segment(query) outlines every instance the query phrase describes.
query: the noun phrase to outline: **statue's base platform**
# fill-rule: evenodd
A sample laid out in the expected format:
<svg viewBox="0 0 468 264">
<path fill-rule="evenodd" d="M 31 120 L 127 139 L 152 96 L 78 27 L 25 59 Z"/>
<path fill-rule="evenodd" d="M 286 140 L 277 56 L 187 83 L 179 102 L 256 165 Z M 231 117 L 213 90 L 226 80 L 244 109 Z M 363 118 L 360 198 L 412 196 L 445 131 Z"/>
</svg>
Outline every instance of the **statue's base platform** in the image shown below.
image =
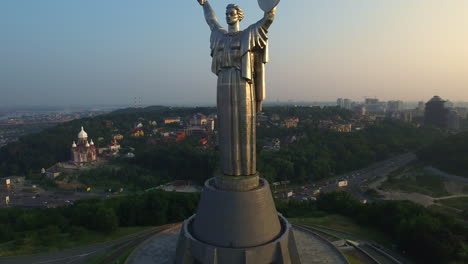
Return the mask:
<svg viewBox="0 0 468 264">
<path fill-rule="evenodd" d="M 176 248 L 180 234 L 182 225 L 175 225 L 174 227 L 159 233 L 146 241 L 135 249 L 130 255 L 125 263 L 126 264 L 174 264 L 176 256 Z M 349 264 L 342 255 L 339 250 L 319 237 L 310 232 L 307 232 L 301 229 L 297 229 L 293 227 L 293 232 L 300 259 L 302 264 Z"/>
<path fill-rule="evenodd" d="M 177 264 L 200 263 L 206 264 L 210 263 L 243 264 L 250 264 L 273 263 L 284 264 L 288 263 L 295 264 L 301 264 L 300 260 L 291 226 L 283 216 L 278 214 L 282 227 L 282 233 L 274 240 L 259 246 L 244 248 L 232 248 L 220 247 L 208 244 L 198 240 L 191 235 L 190 230 L 196 215 L 185 221 L 181 230 L 177 247 L 177 253 L 175 259 Z"/>
<path fill-rule="evenodd" d="M 256 188 L 248 188 L 243 191 L 233 191 L 228 188 L 219 189 L 223 186 L 232 186 L 232 182 L 223 182 L 219 185 L 219 176 L 206 181 L 197 213 L 185 221 L 180 233 L 175 261 L 177 264 L 200 263 L 247 264 L 278 263 L 299 264 L 300 260 L 291 227 L 286 218 L 276 212 L 268 182 L 263 179 L 259 179 Z M 228 178 L 229 181 L 238 180 Z M 250 179 L 242 179 L 246 182 Z M 253 176 L 254 181 L 257 176 Z"/>
</svg>

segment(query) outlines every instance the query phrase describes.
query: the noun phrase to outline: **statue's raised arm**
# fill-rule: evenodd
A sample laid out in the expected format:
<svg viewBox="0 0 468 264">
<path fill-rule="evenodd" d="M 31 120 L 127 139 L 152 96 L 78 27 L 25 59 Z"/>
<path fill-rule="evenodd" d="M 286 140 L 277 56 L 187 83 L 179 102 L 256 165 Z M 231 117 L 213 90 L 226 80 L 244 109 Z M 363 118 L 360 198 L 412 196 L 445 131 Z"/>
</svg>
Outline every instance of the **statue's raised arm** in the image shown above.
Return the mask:
<svg viewBox="0 0 468 264">
<path fill-rule="evenodd" d="M 276 7 L 273 8 L 273 9 L 269 11 L 264 13 L 264 17 L 259 21 L 256 23 L 261 25 L 266 29 L 268 29 L 270 27 L 273 22 L 276 15 Z"/>
<path fill-rule="evenodd" d="M 207 0 L 196 0 L 200 3 L 199 4 L 203 6 L 204 14 L 206 21 L 210 28 L 210 30 L 218 29 L 222 28 L 218 21 L 215 13 L 210 5 Z"/>
</svg>

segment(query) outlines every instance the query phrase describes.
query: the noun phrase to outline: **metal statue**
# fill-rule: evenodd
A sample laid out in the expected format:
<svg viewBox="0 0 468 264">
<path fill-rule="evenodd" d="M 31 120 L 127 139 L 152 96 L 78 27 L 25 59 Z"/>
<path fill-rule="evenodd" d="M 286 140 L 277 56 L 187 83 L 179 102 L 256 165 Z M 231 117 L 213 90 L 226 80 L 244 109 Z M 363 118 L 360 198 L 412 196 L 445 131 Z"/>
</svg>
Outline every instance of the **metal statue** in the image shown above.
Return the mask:
<svg viewBox="0 0 468 264">
<path fill-rule="evenodd" d="M 269 11 L 265 12 L 264 17 L 256 23 L 243 30 L 240 30 L 240 22 L 244 17 L 244 12 L 240 7 L 234 4 L 229 4 L 226 9 L 226 19 L 228 26 L 227 30 L 220 26 L 213 10 L 207 0 L 197 0 L 203 7 L 205 18 L 211 30 L 210 44 L 211 42 L 212 71 L 218 76 L 217 87 L 217 99 L 219 143 L 221 158 L 221 167 L 223 174 L 234 176 L 247 176 L 256 174 L 256 114 L 262 109 L 262 102 L 265 98 L 265 71 L 264 64 L 268 62 L 268 29 L 275 18 L 277 0 L 269 1 L 259 0 L 259 6 L 263 2 L 274 2 Z M 264 5 L 268 9 L 268 4 Z"/>
<path fill-rule="evenodd" d="M 258 3 L 260 7 L 264 12 L 268 12 L 278 5 L 280 1 L 281 0 L 258 0 Z"/>
</svg>

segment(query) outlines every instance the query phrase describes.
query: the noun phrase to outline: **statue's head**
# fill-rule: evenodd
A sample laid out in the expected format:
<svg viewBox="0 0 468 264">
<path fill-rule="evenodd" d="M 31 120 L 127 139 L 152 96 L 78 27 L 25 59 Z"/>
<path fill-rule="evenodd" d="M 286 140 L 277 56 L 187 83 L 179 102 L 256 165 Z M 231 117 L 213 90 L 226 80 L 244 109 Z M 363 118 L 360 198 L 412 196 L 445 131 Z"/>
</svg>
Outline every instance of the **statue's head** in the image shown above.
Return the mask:
<svg viewBox="0 0 468 264">
<path fill-rule="evenodd" d="M 241 21 L 244 17 L 244 13 L 242 9 L 237 5 L 233 4 L 229 4 L 226 8 L 226 20 L 228 25 L 233 25 Z"/>
</svg>

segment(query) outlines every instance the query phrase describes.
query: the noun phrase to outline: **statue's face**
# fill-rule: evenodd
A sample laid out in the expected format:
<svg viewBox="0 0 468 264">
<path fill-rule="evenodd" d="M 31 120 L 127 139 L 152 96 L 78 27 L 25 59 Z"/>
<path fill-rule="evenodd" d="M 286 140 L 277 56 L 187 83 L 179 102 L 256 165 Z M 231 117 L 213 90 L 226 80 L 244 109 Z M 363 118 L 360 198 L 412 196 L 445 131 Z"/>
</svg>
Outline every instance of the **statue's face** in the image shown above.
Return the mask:
<svg viewBox="0 0 468 264">
<path fill-rule="evenodd" d="M 228 25 L 232 25 L 237 23 L 239 22 L 239 18 L 237 10 L 234 8 L 228 8 L 226 11 L 226 20 Z"/>
</svg>

